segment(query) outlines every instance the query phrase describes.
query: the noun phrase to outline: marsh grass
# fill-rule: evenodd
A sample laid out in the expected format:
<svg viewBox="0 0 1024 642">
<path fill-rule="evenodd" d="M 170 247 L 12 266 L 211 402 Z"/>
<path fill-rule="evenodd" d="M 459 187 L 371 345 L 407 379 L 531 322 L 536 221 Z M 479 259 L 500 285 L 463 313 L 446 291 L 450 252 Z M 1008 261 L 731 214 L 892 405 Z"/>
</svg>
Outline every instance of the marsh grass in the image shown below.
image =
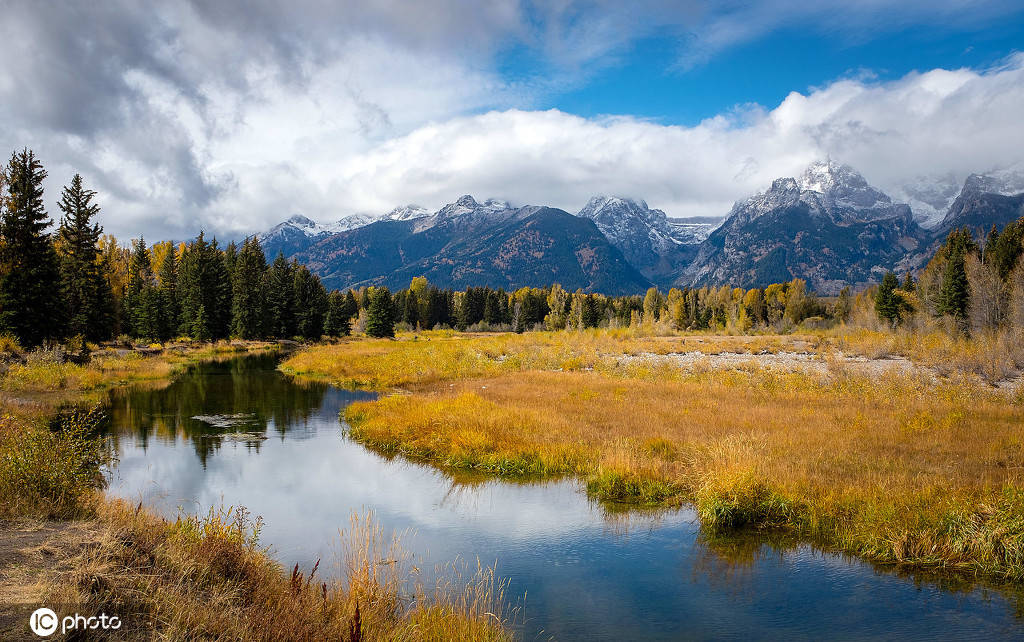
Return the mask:
<svg viewBox="0 0 1024 642">
<path fill-rule="evenodd" d="M 46 596 L 49 601 L 71 605 L 82 612 L 119 613 L 126 627 L 120 634 L 129 638 L 257 640 L 504 640 L 511 638 L 503 612 L 503 584 L 495 580 L 493 569 L 481 567 L 467 578 L 450 572 L 429 587 L 415 580 L 400 562 L 408 558 L 398 538 L 386 534 L 370 515 L 354 516 L 342 539 L 342 578 L 321 578 L 319 560 L 306 569 L 295 568 L 289 573 L 274 563 L 259 545 L 260 523 L 243 510 L 219 508 L 203 516 L 183 516 L 171 523 L 120 502 L 106 502 L 100 510 L 109 530 L 97 545 L 76 558 L 51 581 Z"/>
<path fill-rule="evenodd" d="M 717 335 L 647 336 L 625 329 L 593 329 L 588 331 L 512 333 L 492 335 L 461 335 L 443 331 L 399 335 L 397 340 L 379 339 L 351 339 L 332 344 L 320 345 L 294 353 L 280 367 L 286 373 L 327 379 L 339 385 L 381 390 L 533 370 L 581 371 L 617 369 L 622 355 L 665 354 L 698 351 L 713 354 L 724 352 L 756 353 L 781 351 L 818 340 L 809 336 L 721 336 Z"/>
<path fill-rule="evenodd" d="M 819 346 L 861 355 L 871 358 L 884 358 L 895 355 L 904 357 L 918 364 L 932 368 L 944 376 L 953 373 L 978 375 L 987 384 L 996 384 L 1019 375 L 1024 366 L 1024 333 L 1018 327 L 978 333 L 969 336 L 938 326 L 919 329 L 875 330 L 842 326 L 821 334 Z"/>
<path fill-rule="evenodd" d="M 324 354 L 319 347 L 296 356 L 305 368 L 329 367 L 324 374 L 384 387 L 404 384 L 410 391 L 350 405 L 345 414 L 353 438 L 382 451 L 418 457 L 450 470 L 468 469 L 500 474 L 573 475 L 585 480 L 589 494 L 603 501 L 651 505 L 693 502 L 706 530 L 726 532 L 740 528 L 783 529 L 827 547 L 883 562 L 988 574 L 1017 581 L 1024 578 L 1024 508 L 1018 496 L 1024 469 L 1024 408 L 1013 395 L 987 387 L 957 366 L 941 379 L 924 372 L 859 375 L 826 352 L 835 338 L 802 339 L 827 362 L 825 375 L 764 369 L 754 361 L 724 370 L 698 363 L 688 368 L 644 360 L 623 361 L 615 356 L 615 337 L 595 332 L 527 337 L 443 339 L 426 348 L 414 340 L 339 344 Z M 646 338 L 625 337 L 618 355 L 653 351 Z M 919 349 L 935 356 L 951 346 L 940 342 Z M 678 351 L 678 338 L 663 342 L 666 351 Z"/>
</svg>

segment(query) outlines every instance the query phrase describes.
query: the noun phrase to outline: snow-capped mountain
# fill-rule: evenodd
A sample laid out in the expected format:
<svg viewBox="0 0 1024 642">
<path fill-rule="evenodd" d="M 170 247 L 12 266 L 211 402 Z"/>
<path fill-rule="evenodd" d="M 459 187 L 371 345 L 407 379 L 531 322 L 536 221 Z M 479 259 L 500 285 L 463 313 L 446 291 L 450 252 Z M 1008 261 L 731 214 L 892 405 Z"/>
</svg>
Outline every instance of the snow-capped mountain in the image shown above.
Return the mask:
<svg viewBox="0 0 1024 642">
<path fill-rule="evenodd" d="M 683 218 L 668 218 L 668 223 L 671 229 L 672 237 L 684 245 L 697 245 L 705 241 L 712 232 L 724 221 L 724 217 L 708 217 L 699 216 Z"/>
<path fill-rule="evenodd" d="M 940 225 L 967 183 L 982 192 L 1007 196 L 1012 196 L 1024 192 L 1024 162 L 1013 165 L 997 168 L 971 175 L 965 178 L 952 173 L 918 177 L 891 190 L 892 195 L 901 202 L 906 202 L 911 208 L 916 219 L 926 228 L 936 228 Z"/>
<path fill-rule="evenodd" d="M 1024 176 L 1011 170 L 969 175 L 944 217 L 934 231 L 939 240 L 955 228 L 967 227 L 981 239 L 994 225 L 1000 228 L 1024 215 Z"/>
<path fill-rule="evenodd" d="M 430 210 L 421 206 L 413 204 L 397 207 L 380 217 L 385 220 L 396 220 L 403 221 L 426 217 L 432 214 Z"/>
<path fill-rule="evenodd" d="M 365 215 L 354 215 L 350 217 L 346 217 L 332 224 L 321 224 L 301 215 L 294 215 L 290 218 L 258 236 L 262 246 L 267 256 L 272 258 L 279 253 L 290 256 L 304 249 L 317 241 L 335 233 L 360 226 L 370 222 Z"/>
<path fill-rule="evenodd" d="M 776 179 L 770 188 L 735 204 L 726 222 L 734 226 L 739 223 L 745 224 L 782 208 L 802 206 L 806 208 L 808 216 L 827 219 L 836 224 L 869 221 L 888 218 L 909 209 L 906 205 L 895 205 L 889 196 L 868 184 L 864 177 L 851 167 L 829 160 L 813 162 L 798 178 L 785 177 Z"/>
<path fill-rule="evenodd" d="M 735 204 L 728 219 L 707 238 L 679 284 L 730 284 L 740 286 L 787 281 L 795 277 L 804 278 L 815 291 L 833 293 L 846 284 L 863 284 L 877 279 L 876 272 L 891 268 L 925 242 L 926 233 L 915 223 L 908 205 L 893 203 L 890 197 L 872 186 L 852 167 L 827 160 L 814 163 L 797 178 L 777 178 L 767 190 Z"/>
<path fill-rule="evenodd" d="M 661 209 L 652 209 L 642 200 L 611 196 L 594 196 L 576 215 L 592 220 L 598 228 L 623 255 L 647 277 L 659 282 L 664 276 L 678 272 L 685 264 L 696 245 L 705 239 L 715 225 L 702 222 L 684 220 L 670 220 Z"/>
</svg>

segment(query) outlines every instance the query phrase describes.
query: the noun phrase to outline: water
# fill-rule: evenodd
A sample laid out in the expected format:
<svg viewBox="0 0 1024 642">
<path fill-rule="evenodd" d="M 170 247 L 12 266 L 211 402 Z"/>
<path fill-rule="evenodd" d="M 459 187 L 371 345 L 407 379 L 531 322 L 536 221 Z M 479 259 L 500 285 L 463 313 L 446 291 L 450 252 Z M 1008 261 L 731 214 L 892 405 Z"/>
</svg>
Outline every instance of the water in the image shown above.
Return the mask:
<svg viewBox="0 0 1024 642">
<path fill-rule="evenodd" d="M 296 563 L 307 569 L 319 558 L 329 573 L 338 550 L 338 534 L 354 511 L 371 510 L 386 529 L 413 532 L 402 540 L 428 567 L 458 559 L 497 564 L 498 574 L 509 581 L 507 595 L 521 606 L 518 625 L 525 639 L 612 640 L 731 638 L 846 639 L 944 639 L 1024 637 L 1024 621 L 1015 617 L 1015 605 L 1004 592 L 898 575 L 846 557 L 822 553 L 808 546 L 766 541 L 750 535 L 708 542 L 690 510 L 620 514 L 589 501 L 576 482 L 512 483 L 476 476 L 452 477 L 424 465 L 378 455 L 345 438 L 338 416 L 344 405 L 373 395 L 288 379 L 276 371 L 271 357 L 243 357 L 226 362 L 201 364 L 163 389 L 136 387 L 112 393 L 111 434 L 120 458 L 111 478 L 111 493 L 145 504 L 173 518 L 179 510 L 204 511 L 213 505 L 243 505 L 266 520 L 261 540 L 287 568 Z M 230 428 L 214 429 L 194 416 L 233 415 Z M 220 437 L 225 431 L 239 433 L 232 440 Z"/>
</svg>

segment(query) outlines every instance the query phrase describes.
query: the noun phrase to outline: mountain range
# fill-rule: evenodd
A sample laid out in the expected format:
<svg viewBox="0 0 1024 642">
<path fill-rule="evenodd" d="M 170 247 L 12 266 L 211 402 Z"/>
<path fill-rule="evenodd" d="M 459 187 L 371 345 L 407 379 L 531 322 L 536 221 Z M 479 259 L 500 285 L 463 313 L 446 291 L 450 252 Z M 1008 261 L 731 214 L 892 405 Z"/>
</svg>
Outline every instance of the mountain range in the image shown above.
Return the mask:
<svg viewBox="0 0 1024 642">
<path fill-rule="evenodd" d="M 954 194 L 946 178 L 922 179 L 898 191 L 915 205 L 899 202 L 870 184 L 854 168 L 829 159 L 811 164 L 800 176 L 777 178 L 768 189 L 736 203 L 725 218 L 674 218 L 640 200 L 611 196 L 593 196 L 577 214 L 546 206 L 516 207 L 496 199 L 479 202 L 468 194 L 434 212 L 411 204 L 381 215 L 356 214 L 325 225 L 296 215 L 259 236 L 269 258 L 281 253 L 304 263 L 321 276 L 326 286 L 341 289 L 366 285 L 407 286 L 412 277 L 423 275 L 436 285 L 458 288 L 482 284 L 510 289 L 559 283 L 564 287 L 612 294 L 639 293 L 653 284 L 661 288 L 729 284 L 745 288 L 802 277 L 818 293 L 833 294 L 846 285 L 859 286 L 878 281 L 885 270 L 910 271 L 923 266 L 951 229 L 967 226 L 980 237 L 994 224 L 1000 227 L 1024 215 L 1024 172 L 1013 170 L 970 175 Z"/>
</svg>

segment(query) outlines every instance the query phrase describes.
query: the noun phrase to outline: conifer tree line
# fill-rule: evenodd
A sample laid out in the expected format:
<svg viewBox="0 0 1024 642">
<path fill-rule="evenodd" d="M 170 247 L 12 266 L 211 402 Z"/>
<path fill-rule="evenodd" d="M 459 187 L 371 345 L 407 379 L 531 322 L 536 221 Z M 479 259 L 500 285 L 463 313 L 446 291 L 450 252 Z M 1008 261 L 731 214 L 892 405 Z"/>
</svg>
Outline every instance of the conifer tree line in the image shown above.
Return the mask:
<svg viewBox="0 0 1024 642">
<path fill-rule="evenodd" d="M 902 281 L 892 272 L 886 274 L 874 294 L 875 311 L 880 319 L 894 326 L 922 319 L 945 319 L 953 329 L 963 332 L 982 332 L 1008 328 L 1024 328 L 1024 262 L 1020 259 L 1024 251 L 1024 218 L 1008 224 L 1001 230 L 995 225 L 980 243 L 967 228 L 953 230 L 916 280 L 908 273 Z"/>
<path fill-rule="evenodd" d="M 233 242 L 221 248 L 216 239 L 207 240 L 203 232 L 188 243 L 161 242 L 149 247 L 143 238 L 132 241 L 130 249 L 121 247 L 113 236 L 103 234 L 96 218 L 101 209 L 81 176 L 76 174 L 63 189 L 57 204 L 62 214 L 55 231 L 45 205 L 42 181 L 48 176 L 32 150 L 15 151 L 0 173 L 0 333 L 11 333 L 24 347 L 35 347 L 45 342 L 77 337 L 96 342 L 122 336 L 163 341 L 182 336 L 204 341 L 237 336 L 245 339 L 338 336 L 350 333 L 349 321 L 358 312 L 354 294 L 327 293 L 319 278 L 303 266 L 280 257 L 268 265 L 257 238 L 248 238 L 239 246 Z"/>
</svg>

